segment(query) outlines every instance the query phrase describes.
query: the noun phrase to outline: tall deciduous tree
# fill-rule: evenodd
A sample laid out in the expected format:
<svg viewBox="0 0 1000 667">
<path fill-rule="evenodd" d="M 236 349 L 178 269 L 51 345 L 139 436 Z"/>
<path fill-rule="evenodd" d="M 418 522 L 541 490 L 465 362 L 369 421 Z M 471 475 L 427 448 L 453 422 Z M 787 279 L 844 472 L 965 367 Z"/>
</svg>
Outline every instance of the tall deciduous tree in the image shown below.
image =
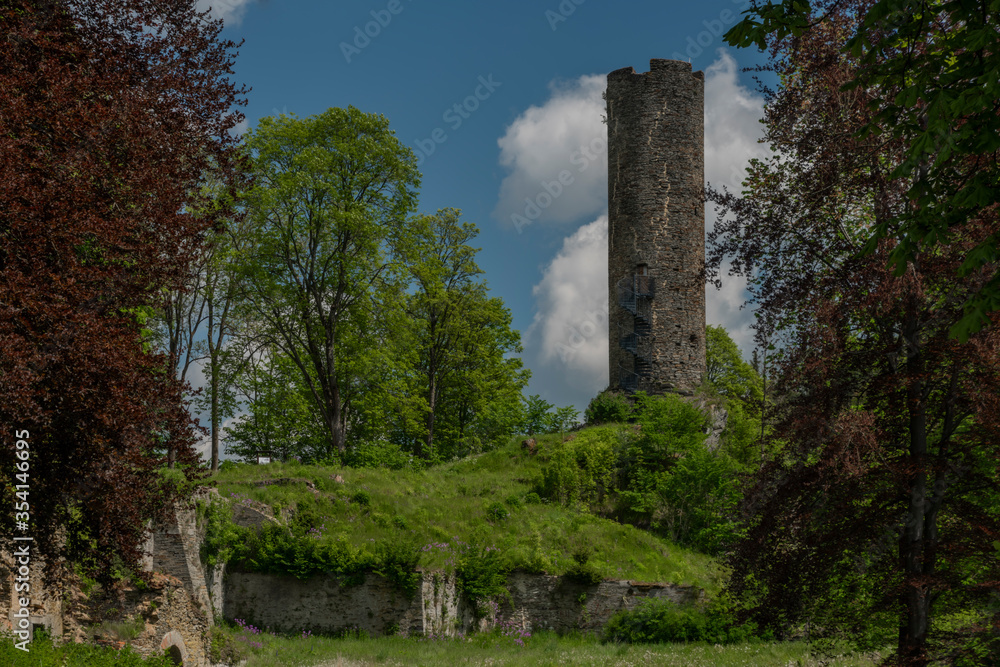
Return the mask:
<svg viewBox="0 0 1000 667">
<path fill-rule="evenodd" d="M 777 342 L 774 430 L 769 436 L 780 452 L 765 464 L 745 498 L 746 533 L 731 555 L 731 590 L 742 596 L 749 615 L 780 632 L 809 619 L 829 634 L 840 630 L 872 648 L 895 640 L 897 653 L 886 661 L 912 665 L 1000 658 L 1000 618 L 990 616 L 988 603 L 1000 580 L 1000 561 L 993 543 L 1000 534 L 1000 471 L 996 466 L 1000 428 L 1000 334 L 994 326 L 974 334 L 962 345 L 948 335 L 965 314 L 964 304 L 987 285 L 998 268 L 988 262 L 958 282 L 953 279 L 972 251 L 990 239 L 997 225 L 995 208 L 970 209 L 968 219 L 939 243 L 899 251 L 911 241 L 913 193 L 897 170 L 911 155 L 904 139 L 857 133 L 875 119 L 874 102 L 907 91 L 907 82 L 883 80 L 878 88 L 843 87 L 857 76 L 859 61 L 838 48 L 856 30 L 870 4 L 827 2 L 816 9 L 827 17 L 807 31 L 772 42 L 772 62 L 783 84 L 766 106 L 766 139 L 783 158 L 754 164 L 744 185 L 746 198 L 710 191 L 711 198 L 735 213 L 711 234 L 710 266 L 718 267 L 727 255 L 750 280 L 750 291 L 758 306 L 758 338 Z M 903 273 L 896 275 L 888 264 L 898 257 L 906 258 Z M 880 239 L 868 254 L 860 252 L 875 231 Z"/>
<path fill-rule="evenodd" d="M 421 442 L 416 443 L 416 455 L 430 457 L 434 451 L 435 435 L 444 430 L 446 443 L 444 449 L 454 454 L 457 441 L 471 434 L 472 424 L 489 404 L 504 402 L 505 394 L 517 396 L 524 381 L 519 358 L 506 359 L 507 354 L 521 352 L 519 334 L 509 328 L 510 318 L 500 300 L 488 298 L 486 283 L 475 279 L 482 273 L 475 261 L 476 249 L 467 244 L 479 233 L 474 224 L 460 222 L 460 212 L 455 209 L 443 209 L 432 215 L 417 216 L 412 222 L 407 243 L 400 248 L 400 258 L 409 272 L 415 288 L 407 303 L 407 312 L 412 330 L 412 342 L 415 353 L 412 391 L 423 399 L 416 407 L 423 411 Z"/>
<path fill-rule="evenodd" d="M 6 543 L 13 533 L 33 535 L 38 552 L 53 566 L 61 554 L 90 566 L 101 580 L 110 580 L 116 561 L 137 569 L 145 524 L 165 505 L 156 470 L 163 445 L 175 451 L 189 478 L 194 472 L 193 431 L 165 355 L 145 353 L 138 313 L 158 299 L 162 289 L 178 286 L 205 230 L 224 219 L 226 210 L 199 219 L 184 211 L 198 203 L 198 185 L 207 172 L 227 186 L 236 180 L 234 143 L 228 132 L 242 117 L 232 109 L 242 94 L 229 80 L 235 44 L 217 39 L 222 24 L 197 15 L 190 0 L 68 0 L 64 2 L 17 0 L 0 5 L 4 45 L 0 52 L 0 410 L 2 501 L 13 507 L 14 434 L 28 432 L 30 516 L 26 530 L 14 525 L 10 511 L 0 517 L 0 536 Z"/>
<path fill-rule="evenodd" d="M 1000 205 L 1000 115 L 997 102 L 1000 98 L 1000 0 L 899 2 L 895 0 L 823 2 L 813 4 L 799 0 L 754 3 L 746 18 L 724 36 L 731 45 L 744 47 L 754 43 L 762 50 L 771 42 L 815 30 L 827 31 L 832 16 L 845 11 L 856 11 L 864 18 L 836 36 L 836 47 L 858 59 L 851 78 L 843 82 L 844 90 L 879 88 L 887 93 L 869 99 L 872 111 L 864 123 L 855 126 L 858 136 L 874 135 L 903 141 L 903 151 L 890 176 L 907 182 L 907 198 L 912 202 L 868 230 L 866 251 L 873 252 L 881 240 L 895 239 L 887 259 L 900 277 L 918 254 L 963 238 L 962 227 L 977 220 L 980 211 Z M 952 325 L 951 334 L 962 340 L 991 321 L 987 313 L 1000 309 L 1000 272 L 996 271 L 965 298 L 963 315 Z M 959 279 L 976 275 L 984 266 L 996 267 L 1000 242 L 1000 230 L 994 229 L 964 250 L 963 261 L 955 266 L 953 276 Z"/>
<path fill-rule="evenodd" d="M 414 155 L 393 135 L 386 118 L 349 107 L 299 119 L 292 115 L 265 118 L 245 138 L 253 157 L 256 186 L 246 194 L 246 204 L 255 228 L 248 248 L 241 257 L 243 301 L 251 319 L 262 324 L 272 345 L 294 362 L 319 407 L 333 451 L 344 452 L 351 403 L 357 396 L 359 381 L 370 366 L 378 341 L 381 294 L 400 289 L 389 254 L 399 242 L 415 204 L 419 178 Z"/>
</svg>

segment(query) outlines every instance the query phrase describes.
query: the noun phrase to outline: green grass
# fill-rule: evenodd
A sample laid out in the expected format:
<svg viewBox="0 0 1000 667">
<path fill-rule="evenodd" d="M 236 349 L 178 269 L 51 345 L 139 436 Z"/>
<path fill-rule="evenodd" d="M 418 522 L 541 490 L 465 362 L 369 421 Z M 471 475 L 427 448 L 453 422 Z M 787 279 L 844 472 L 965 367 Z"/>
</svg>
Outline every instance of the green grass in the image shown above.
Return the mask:
<svg viewBox="0 0 1000 667">
<path fill-rule="evenodd" d="M 264 646 L 244 653 L 249 659 L 246 667 L 343 667 L 413 665 L 456 665 L 529 666 L 565 665 L 584 666 L 626 665 L 635 666 L 659 665 L 683 667 L 784 667 L 791 665 L 798 667 L 829 665 L 839 667 L 870 667 L 878 663 L 870 657 L 842 657 L 827 663 L 809 655 L 810 647 L 805 642 L 771 643 L 753 643 L 718 646 L 703 644 L 675 644 L 633 645 L 600 644 L 595 638 L 577 635 L 559 637 L 550 633 L 542 633 L 527 639 L 523 647 L 516 645 L 511 639 L 491 632 L 457 640 L 421 640 L 398 637 L 369 638 L 282 637 L 266 634 L 253 636 Z M 226 629 L 238 635 L 238 630 Z"/>
<path fill-rule="evenodd" d="M 532 456 L 520 448 L 520 436 L 498 450 L 423 470 L 358 469 L 274 463 L 262 466 L 242 465 L 211 477 L 225 498 L 232 492 L 266 503 L 276 510 L 289 507 L 313 512 L 319 517 L 325 539 L 343 538 L 356 545 L 386 538 L 408 538 L 425 548 L 420 565 L 426 569 L 451 569 L 456 539 L 467 543 L 475 531 L 488 531 L 489 539 L 508 553 L 515 567 L 561 575 L 573 564 L 574 551 L 591 550 L 590 562 L 604 577 L 692 585 L 705 589 L 710 596 L 721 588 L 721 572 L 710 557 L 672 544 L 647 532 L 593 515 L 581 506 L 567 507 L 554 503 L 528 504 L 524 500 L 541 474 L 542 461 L 561 438 L 559 434 L 536 436 L 540 452 Z M 609 425 L 584 429 L 576 437 L 617 439 L 621 426 Z M 315 496 L 302 482 L 258 487 L 251 483 L 274 478 L 300 478 L 312 481 L 319 493 Z M 487 509 L 499 500 L 511 513 L 506 519 L 489 521 Z M 360 490 L 367 493 L 371 501 L 366 507 L 353 498 Z M 344 484 L 333 481 L 336 474 L 344 478 Z M 449 544 L 451 549 L 437 548 L 438 544 Z"/>
<path fill-rule="evenodd" d="M 174 663 L 167 658 L 159 656 L 144 659 L 127 646 L 120 650 L 88 644 L 66 643 L 57 647 L 52 644 L 51 640 L 40 633 L 33 642 L 29 644 L 27 653 L 14 647 L 14 641 L 8 636 L 0 635 L 0 665 L 15 667 L 174 667 Z"/>
</svg>

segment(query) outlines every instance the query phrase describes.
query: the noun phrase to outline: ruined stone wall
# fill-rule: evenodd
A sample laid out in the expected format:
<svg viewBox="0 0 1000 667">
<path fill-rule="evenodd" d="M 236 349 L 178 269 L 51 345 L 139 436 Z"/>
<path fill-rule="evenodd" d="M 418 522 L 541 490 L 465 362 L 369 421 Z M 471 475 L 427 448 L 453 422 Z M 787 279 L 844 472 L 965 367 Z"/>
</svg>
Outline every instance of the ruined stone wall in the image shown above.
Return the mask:
<svg viewBox="0 0 1000 667">
<path fill-rule="evenodd" d="M 705 291 L 700 274 L 704 261 L 704 120 L 704 73 L 692 71 L 689 62 L 653 59 L 648 73 L 637 73 L 630 67 L 609 73 L 607 90 L 609 245 L 609 358 L 611 386 L 618 385 L 619 366 L 632 370 L 634 355 L 619 346 L 619 327 L 631 332 L 634 316 L 619 305 L 616 287 L 621 279 L 636 274 L 638 265 L 645 265 L 656 289 L 651 301 L 651 335 L 640 339 L 640 352 L 651 359 L 650 377 L 640 381 L 638 388 L 654 394 L 669 391 L 689 392 L 700 384 L 705 368 Z"/>
<path fill-rule="evenodd" d="M 238 618 L 257 626 L 278 631 L 309 631 L 329 633 L 358 629 L 373 635 L 395 634 L 453 634 L 481 629 L 483 623 L 475 618 L 474 609 L 459 593 L 454 576 L 439 572 L 425 572 L 415 595 L 411 600 L 394 588 L 390 582 L 376 575 L 368 575 L 362 585 L 344 586 L 335 578 L 314 577 L 306 581 L 284 576 L 229 571 L 225 579 L 224 616 L 231 620 Z M 598 632 L 617 611 L 634 608 L 640 600 L 650 597 L 665 598 L 678 603 L 698 600 L 703 595 L 699 589 L 686 586 L 611 580 L 594 585 L 580 584 L 562 577 L 515 572 L 507 579 L 512 604 L 500 610 L 501 618 L 515 620 L 519 626 L 530 631 L 545 629 L 562 633 L 576 629 L 591 632 Z"/>
</svg>

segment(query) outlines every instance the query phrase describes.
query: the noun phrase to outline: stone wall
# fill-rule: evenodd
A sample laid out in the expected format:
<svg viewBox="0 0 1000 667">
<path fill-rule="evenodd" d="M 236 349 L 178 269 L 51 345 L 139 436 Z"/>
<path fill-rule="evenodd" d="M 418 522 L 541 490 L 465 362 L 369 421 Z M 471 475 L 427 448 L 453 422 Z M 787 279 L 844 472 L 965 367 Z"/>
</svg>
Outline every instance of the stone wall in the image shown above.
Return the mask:
<svg viewBox="0 0 1000 667">
<path fill-rule="evenodd" d="M 452 635 L 458 631 L 469 632 L 478 628 L 473 608 L 459 593 L 454 576 L 439 572 L 424 572 L 417 591 L 411 600 L 394 588 L 390 582 L 376 575 L 368 575 L 362 584 L 348 587 L 332 577 L 301 580 L 292 577 L 229 571 L 224 586 L 224 615 L 228 620 L 241 619 L 260 627 L 280 631 L 310 630 L 325 633 L 359 630 L 374 635 L 397 633 L 411 635 L 430 633 Z M 504 619 L 514 619 L 520 627 L 531 631 L 543 629 L 564 633 L 574 629 L 591 632 L 598 632 L 616 611 L 633 608 L 644 598 L 664 598 L 679 603 L 701 599 L 702 592 L 694 587 L 612 580 L 593 585 L 582 584 L 557 576 L 515 572 L 510 575 L 508 583 L 512 604 L 499 611 Z"/>
<path fill-rule="evenodd" d="M 169 649 L 187 667 L 205 667 L 208 663 L 208 638 L 213 616 L 208 584 L 211 580 L 221 589 L 221 572 L 216 572 L 207 580 L 199 554 L 205 531 L 197 526 L 195 504 L 177 505 L 170 520 L 153 528 L 144 546 L 143 567 L 155 572 L 153 589 L 142 591 L 126 587 L 87 596 L 80 580 L 65 568 L 46 586 L 40 578 L 44 563 L 33 557 L 31 564 L 31 602 L 29 623 L 32 630 L 44 626 L 56 641 L 85 641 L 96 639 L 109 643 L 121 643 L 115 628 L 122 624 L 132 623 L 141 617 L 143 629 L 138 637 L 127 642 L 145 655 L 160 654 Z M 9 553 L 0 551 L 0 630 L 10 631 L 15 621 L 14 615 L 19 608 L 12 597 L 15 574 L 14 564 Z M 194 499 L 211 500 L 219 497 L 214 489 L 201 488 Z"/>
<path fill-rule="evenodd" d="M 648 73 L 636 73 L 631 67 L 610 72 L 607 79 L 609 246 L 609 361 L 611 386 L 619 384 L 619 368 L 635 369 L 635 355 L 619 346 L 620 334 L 634 331 L 633 315 L 619 304 L 617 289 L 619 281 L 644 272 L 652 279 L 654 293 L 650 302 L 651 335 L 638 337 L 638 352 L 651 360 L 650 377 L 640 380 L 638 388 L 655 394 L 670 391 L 690 392 L 699 385 L 705 370 L 705 286 L 700 274 L 704 263 L 704 157 L 703 72 L 692 72 L 689 62 L 653 59 Z"/>
</svg>

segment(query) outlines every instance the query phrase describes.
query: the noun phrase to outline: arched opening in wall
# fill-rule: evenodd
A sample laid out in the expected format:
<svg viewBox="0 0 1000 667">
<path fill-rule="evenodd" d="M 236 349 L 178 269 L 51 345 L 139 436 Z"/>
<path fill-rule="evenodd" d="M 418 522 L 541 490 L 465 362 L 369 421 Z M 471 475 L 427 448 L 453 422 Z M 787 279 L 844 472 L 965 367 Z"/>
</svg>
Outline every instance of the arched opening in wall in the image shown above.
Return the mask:
<svg viewBox="0 0 1000 667">
<path fill-rule="evenodd" d="M 164 651 L 166 656 L 176 665 L 185 665 L 188 657 L 186 647 L 182 636 L 176 631 L 170 631 L 162 638 L 160 648 Z"/>
<path fill-rule="evenodd" d="M 171 660 L 174 665 L 183 665 L 183 660 L 180 648 L 176 645 L 172 645 L 167 649 L 166 654 L 167 658 Z"/>
</svg>

